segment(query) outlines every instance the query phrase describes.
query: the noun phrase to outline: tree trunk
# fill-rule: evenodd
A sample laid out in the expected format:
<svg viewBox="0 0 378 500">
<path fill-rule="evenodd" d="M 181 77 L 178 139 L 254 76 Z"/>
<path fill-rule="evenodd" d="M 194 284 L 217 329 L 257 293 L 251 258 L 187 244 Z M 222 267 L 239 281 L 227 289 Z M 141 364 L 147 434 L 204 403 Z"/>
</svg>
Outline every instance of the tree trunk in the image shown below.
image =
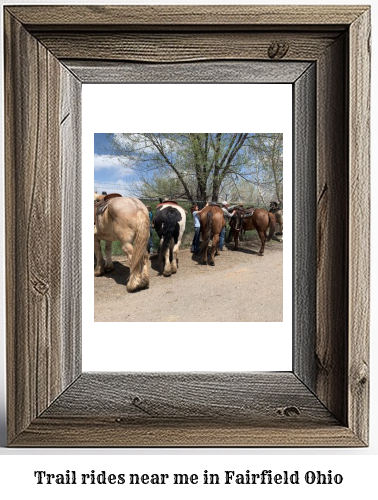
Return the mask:
<svg viewBox="0 0 378 500">
<path fill-rule="evenodd" d="M 206 187 L 202 186 L 203 185 L 198 184 L 197 191 L 197 201 L 200 201 L 207 202 L 207 191 Z"/>
<path fill-rule="evenodd" d="M 220 183 L 214 182 L 213 181 L 212 199 L 213 202 L 218 202 L 219 196 L 220 187 Z"/>
</svg>

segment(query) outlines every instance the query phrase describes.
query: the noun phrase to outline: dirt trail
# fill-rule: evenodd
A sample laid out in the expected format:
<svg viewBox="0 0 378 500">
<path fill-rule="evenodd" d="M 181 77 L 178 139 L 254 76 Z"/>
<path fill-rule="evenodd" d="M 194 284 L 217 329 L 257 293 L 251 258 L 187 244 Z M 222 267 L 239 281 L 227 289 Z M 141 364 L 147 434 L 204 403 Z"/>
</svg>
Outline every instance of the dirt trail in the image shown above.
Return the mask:
<svg viewBox="0 0 378 500">
<path fill-rule="evenodd" d="M 125 282 L 128 269 L 125 265 L 125 257 L 114 257 L 114 271 L 101 277 L 94 278 L 95 296 L 95 321 L 112 322 L 152 322 L 235 321 L 239 322 L 262 321 L 283 321 L 283 257 L 282 244 L 274 240 L 266 244 L 264 257 L 257 256 L 259 242 L 253 241 L 241 243 L 238 251 L 223 251 L 216 258 L 214 267 L 200 265 L 189 249 L 179 251 L 179 268 L 177 273 L 168 278 L 158 274 L 156 257 L 150 260 L 150 285 L 149 289 L 130 294 L 126 292 Z"/>
</svg>

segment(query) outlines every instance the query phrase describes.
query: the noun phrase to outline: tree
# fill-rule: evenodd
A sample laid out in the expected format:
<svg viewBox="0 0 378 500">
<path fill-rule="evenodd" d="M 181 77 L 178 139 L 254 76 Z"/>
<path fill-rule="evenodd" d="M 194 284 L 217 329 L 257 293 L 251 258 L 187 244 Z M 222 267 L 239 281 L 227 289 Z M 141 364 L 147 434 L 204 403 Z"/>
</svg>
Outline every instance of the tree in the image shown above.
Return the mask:
<svg viewBox="0 0 378 500">
<path fill-rule="evenodd" d="M 253 161 L 251 161 L 252 180 L 255 184 L 265 205 L 267 196 L 275 198 L 280 204 L 283 200 L 283 135 L 278 133 L 271 133 L 267 134 L 255 134 L 249 137 L 248 142 L 250 149 L 251 157 L 253 157 Z"/>
<path fill-rule="evenodd" d="M 164 184 L 161 179 L 173 177 L 181 187 L 182 196 L 192 201 L 197 200 L 207 201 L 210 196 L 212 201 L 218 201 L 222 184 L 227 177 L 234 174 L 238 175 L 245 167 L 246 156 L 243 146 L 250 134 L 233 133 L 235 134 L 220 133 L 156 134 L 151 133 L 147 134 L 114 134 L 112 141 L 113 152 L 122 158 L 125 164 L 134 168 L 145 185 L 158 192 Z"/>
</svg>

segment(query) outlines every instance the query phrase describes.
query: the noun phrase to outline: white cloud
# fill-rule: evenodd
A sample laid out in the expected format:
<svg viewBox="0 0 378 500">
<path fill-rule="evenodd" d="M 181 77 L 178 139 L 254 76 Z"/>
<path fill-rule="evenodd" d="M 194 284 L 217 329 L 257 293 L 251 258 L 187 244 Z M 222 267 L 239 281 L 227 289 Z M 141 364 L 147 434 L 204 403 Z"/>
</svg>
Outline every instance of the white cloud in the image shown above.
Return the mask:
<svg viewBox="0 0 378 500">
<path fill-rule="evenodd" d="M 131 196 L 135 195 L 136 189 L 142 182 L 133 180 L 127 181 L 123 179 L 119 179 L 111 182 L 106 182 L 99 180 L 94 179 L 94 188 L 97 193 L 107 192 L 105 193 L 109 194 L 114 193 L 118 193 L 124 196 Z"/>
<path fill-rule="evenodd" d="M 94 154 L 94 171 L 103 170 L 113 170 L 113 174 L 118 175 L 129 175 L 133 173 L 132 167 L 127 165 L 127 159 L 119 156 L 111 155 L 104 155 Z"/>
</svg>

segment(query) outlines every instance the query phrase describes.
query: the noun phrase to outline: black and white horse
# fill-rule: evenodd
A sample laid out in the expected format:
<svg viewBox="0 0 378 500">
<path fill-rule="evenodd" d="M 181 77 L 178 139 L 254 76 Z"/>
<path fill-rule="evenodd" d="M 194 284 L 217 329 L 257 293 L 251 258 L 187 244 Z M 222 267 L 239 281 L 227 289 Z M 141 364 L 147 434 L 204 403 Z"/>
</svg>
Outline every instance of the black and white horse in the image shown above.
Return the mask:
<svg viewBox="0 0 378 500">
<path fill-rule="evenodd" d="M 176 203 L 171 201 L 166 201 L 158 205 L 153 222 L 153 226 L 157 233 L 160 239 L 159 256 L 159 261 L 162 266 L 162 274 L 167 277 L 177 272 L 178 257 L 178 253 L 182 237 L 185 230 L 186 220 L 186 213 L 184 209 Z"/>
</svg>

